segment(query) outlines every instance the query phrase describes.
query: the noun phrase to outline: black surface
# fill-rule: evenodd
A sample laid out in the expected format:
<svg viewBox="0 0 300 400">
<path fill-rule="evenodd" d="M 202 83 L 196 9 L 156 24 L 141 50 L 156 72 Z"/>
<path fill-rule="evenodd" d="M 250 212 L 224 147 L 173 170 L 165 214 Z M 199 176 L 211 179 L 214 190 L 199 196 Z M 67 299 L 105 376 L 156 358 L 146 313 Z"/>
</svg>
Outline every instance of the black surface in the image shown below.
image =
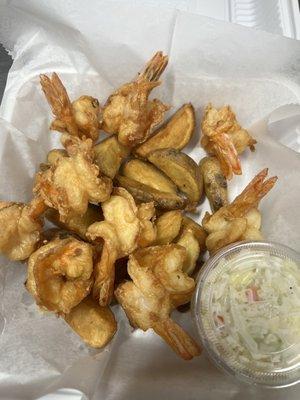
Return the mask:
<svg viewBox="0 0 300 400">
<path fill-rule="evenodd" d="M 12 63 L 12 59 L 8 54 L 1 44 L 0 45 L 0 104 L 2 99 L 2 98 L 7 78 L 7 74 L 9 70 Z"/>
</svg>

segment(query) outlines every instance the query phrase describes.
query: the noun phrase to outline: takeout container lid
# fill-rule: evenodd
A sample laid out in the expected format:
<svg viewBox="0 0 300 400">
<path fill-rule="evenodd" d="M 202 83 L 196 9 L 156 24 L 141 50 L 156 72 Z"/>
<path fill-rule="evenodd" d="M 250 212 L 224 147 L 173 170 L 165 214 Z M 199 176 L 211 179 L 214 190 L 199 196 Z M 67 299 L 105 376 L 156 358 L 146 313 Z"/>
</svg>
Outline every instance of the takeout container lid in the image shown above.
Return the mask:
<svg viewBox="0 0 300 400">
<path fill-rule="evenodd" d="M 245 382 L 273 388 L 285 387 L 293 385 L 300 382 L 300 337 L 296 343 L 292 343 L 286 348 L 279 352 L 284 352 L 288 351 L 293 354 L 291 358 L 289 367 L 282 368 L 278 366 L 272 370 L 262 370 L 244 365 L 238 360 L 234 353 L 229 357 L 226 348 L 221 345 L 219 329 L 216 325 L 212 315 L 212 301 L 214 289 L 212 282 L 212 278 L 220 261 L 223 267 L 233 262 L 234 268 L 238 270 L 241 261 L 257 259 L 269 255 L 285 260 L 292 260 L 300 269 L 300 254 L 290 248 L 277 243 L 267 242 L 254 242 L 244 241 L 226 247 L 222 249 L 209 259 L 202 267 L 197 278 L 197 284 L 192 304 L 192 313 L 196 328 L 202 342 L 203 346 L 209 357 L 221 370 Z M 275 306 L 270 302 L 269 306 Z M 202 317 L 207 314 L 209 317 Z"/>
</svg>

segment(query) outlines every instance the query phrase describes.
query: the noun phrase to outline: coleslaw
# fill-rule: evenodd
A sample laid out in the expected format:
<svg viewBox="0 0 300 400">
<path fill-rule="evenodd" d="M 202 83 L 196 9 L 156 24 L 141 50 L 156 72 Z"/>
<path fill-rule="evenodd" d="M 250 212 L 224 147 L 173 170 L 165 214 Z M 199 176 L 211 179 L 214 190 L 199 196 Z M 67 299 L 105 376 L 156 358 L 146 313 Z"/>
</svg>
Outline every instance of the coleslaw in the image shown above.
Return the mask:
<svg viewBox="0 0 300 400">
<path fill-rule="evenodd" d="M 266 251 L 258 251 L 248 248 L 227 256 L 221 257 L 201 281 L 201 292 L 198 312 L 202 327 L 202 337 L 215 354 L 222 359 L 224 363 L 236 371 L 247 376 L 276 375 L 277 372 L 300 370 L 300 268 L 294 260 Z"/>
</svg>

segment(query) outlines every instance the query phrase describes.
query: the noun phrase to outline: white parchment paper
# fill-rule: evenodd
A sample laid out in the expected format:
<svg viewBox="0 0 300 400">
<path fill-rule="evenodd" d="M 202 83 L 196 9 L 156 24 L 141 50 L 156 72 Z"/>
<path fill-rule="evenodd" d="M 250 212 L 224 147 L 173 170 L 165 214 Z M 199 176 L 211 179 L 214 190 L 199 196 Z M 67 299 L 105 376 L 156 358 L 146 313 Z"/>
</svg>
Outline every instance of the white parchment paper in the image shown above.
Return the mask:
<svg viewBox="0 0 300 400">
<path fill-rule="evenodd" d="M 170 55 L 169 66 L 163 77 L 163 84 L 154 94 L 175 108 L 190 100 L 196 108 L 198 123 L 205 104 L 210 101 L 216 105 L 231 104 L 243 126 L 250 128 L 258 143 L 256 152 L 242 155 L 243 176 L 234 178 L 230 185 L 230 198 L 234 197 L 259 170 L 267 166 L 271 175 L 278 175 L 279 180 L 276 186 L 262 202 L 263 230 L 266 238 L 283 243 L 300 250 L 300 212 L 299 155 L 293 150 L 299 150 L 300 59 L 300 42 L 221 22 L 178 10 L 141 6 L 139 2 L 42 0 L 36 1 L 9 1 L 0 3 L 0 40 L 14 58 L 0 110 L 0 199 L 24 201 L 30 200 L 33 176 L 49 149 L 59 143 L 59 136 L 47 130 L 52 116 L 40 88 L 38 74 L 55 71 L 60 75 L 72 99 L 82 94 L 95 95 L 102 103 L 114 88 L 131 79 L 156 50 L 162 50 Z M 22 263 L 8 263 L 6 259 L 0 258 L 0 399 L 32 399 L 61 387 L 72 387 L 83 391 L 91 398 L 100 400 L 201 399 L 253 399 L 299 399 L 298 387 L 275 391 L 269 391 L 242 385 L 220 373 L 203 355 L 191 362 L 183 362 L 152 332 L 132 331 L 122 311 L 116 306 L 114 310 L 119 321 L 119 330 L 111 344 L 101 352 L 89 350 L 61 319 L 40 313 L 24 287 L 26 268 Z M 205 154 L 198 145 L 198 130 L 187 150 L 197 162 Z M 178 314 L 174 317 L 192 333 L 192 325 L 189 314 Z M 209 207 L 205 201 L 199 208 L 201 213 Z M 268 125 L 270 112 L 273 123 Z"/>
</svg>

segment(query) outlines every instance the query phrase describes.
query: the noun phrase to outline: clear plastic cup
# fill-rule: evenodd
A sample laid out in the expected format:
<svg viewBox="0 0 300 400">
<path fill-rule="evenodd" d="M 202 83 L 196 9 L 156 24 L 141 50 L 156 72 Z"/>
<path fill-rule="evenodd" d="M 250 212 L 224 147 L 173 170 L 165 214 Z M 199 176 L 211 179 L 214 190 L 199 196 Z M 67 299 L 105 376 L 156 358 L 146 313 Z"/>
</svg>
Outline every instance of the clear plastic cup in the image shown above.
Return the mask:
<svg viewBox="0 0 300 400">
<path fill-rule="evenodd" d="M 197 330 L 204 348 L 214 363 L 224 371 L 246 382 L 271 387 L 286 387 L 300 382 L 300 255 L 292 249 L 276 243 L 258 242 L 241 242 L 226 247 L 208 260 L 202 268 L 197 279 L 197 285 L 192 306 L 193 315 Z"/>
</svg>

